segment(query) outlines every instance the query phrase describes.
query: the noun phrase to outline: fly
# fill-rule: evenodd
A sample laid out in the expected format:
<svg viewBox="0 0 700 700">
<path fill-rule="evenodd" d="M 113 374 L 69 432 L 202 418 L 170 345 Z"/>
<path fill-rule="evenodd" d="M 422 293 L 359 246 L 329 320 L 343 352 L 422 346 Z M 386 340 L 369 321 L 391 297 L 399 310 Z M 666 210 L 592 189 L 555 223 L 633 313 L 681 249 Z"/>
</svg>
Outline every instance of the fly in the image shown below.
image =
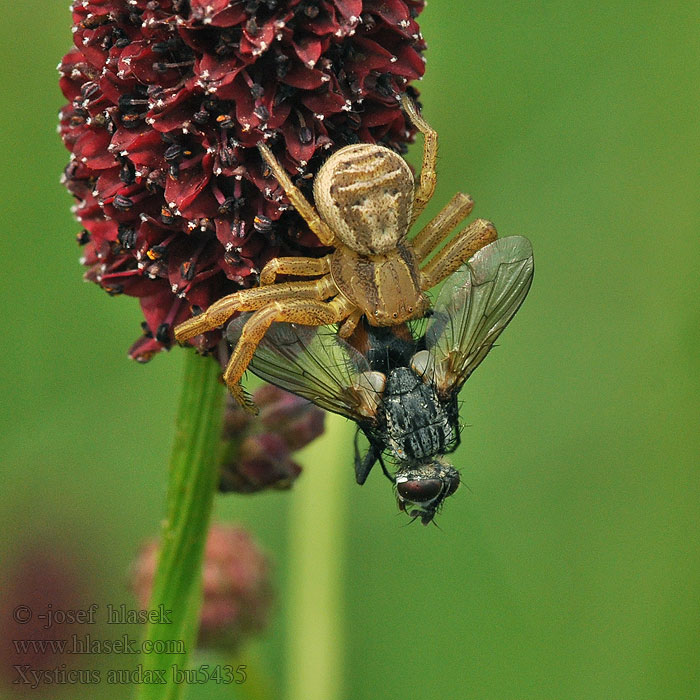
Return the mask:
<svg viewBox="0 0 700 700">
<path fill-rule="evenodd" d="M 318 406 L 354 420 L 368 439 L 369 449 L 363 457 L 355 443 L 355 469 L 357 483 L 363 484 L 377 461 L 395 486 L 399 509 L 427 524 L 431 522 L 446 498 L 455 492 L 460 482 L 459 472 L 444 458 L 458 447 L 460 435 L 458 395 L 463 385 L 484 358 L 525 299 L 532 282 L 534 264 L 531 244 L 526 238 L 515 236 L 496 240 L 478 251 L 445 282 L 425 327 L 425 332 L 416 338 L 407 324 L 382 329 L 363 323 L 346 343 L 333 328 L 281 323 L 274 324 L 256 350 L 249 368 L 259 377 L 314 402 Z M 228 325 L 227 338 L 235 346 L 247 317 L 240 316 Z M 388 456 L 396 467 L 393 475 L 386 466 L 384 456 Z"/>
</svg>

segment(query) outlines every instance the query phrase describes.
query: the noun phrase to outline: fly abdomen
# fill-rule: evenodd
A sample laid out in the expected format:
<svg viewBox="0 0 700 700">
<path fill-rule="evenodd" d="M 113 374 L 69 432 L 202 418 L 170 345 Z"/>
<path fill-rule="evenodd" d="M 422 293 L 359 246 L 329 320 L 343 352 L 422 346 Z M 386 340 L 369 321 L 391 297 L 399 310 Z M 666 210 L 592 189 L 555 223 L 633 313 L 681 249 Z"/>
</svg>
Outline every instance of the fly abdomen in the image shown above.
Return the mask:
<svg viewBox="0 0 700 700">
<path fill-rule="evenodd" d="M 447 413 L 441 404 L 434 388 L 422 381 L 410 368 L 402 367 L 393 370 L 387 378 L 383 403 L 386 419 L 388 443 L 397 459 L 410 462 L 421 461 L 439 454 L 443 454 L 453 439 L 453 430 Z"/>
</svg>

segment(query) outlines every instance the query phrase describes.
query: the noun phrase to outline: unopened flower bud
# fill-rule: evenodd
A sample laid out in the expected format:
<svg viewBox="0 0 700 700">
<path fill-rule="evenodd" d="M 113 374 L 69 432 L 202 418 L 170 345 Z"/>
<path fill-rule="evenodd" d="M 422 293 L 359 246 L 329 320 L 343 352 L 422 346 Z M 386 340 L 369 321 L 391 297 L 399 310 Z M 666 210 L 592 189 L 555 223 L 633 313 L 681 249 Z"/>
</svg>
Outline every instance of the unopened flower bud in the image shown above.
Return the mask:
<svg viewBox="0 0 700 700">
<path fill-rule="evenodd" d="M 291 452 L 301 449 L 323 433 L 324 425 L 324 413 L 316 408 L 312 403 L 302 398 L 278 388 L 274 385 L 268 384 L 256 392 L 256 400 L 260 409 L 260 420 L 267 427 L 274 430 L 284 437 Z"/>
<path fill-rule="evenodd" d="M 219 488 L 222 492 L 252 493 L 271 488 L 279 490 L 289 489 L 301 472 L 301 467 L 291 459 L 288 445 L 282 437 L 272 432 L 246 437 L 241 446 L 235 463 L 225 465 L 221 473 Z"/>
<path fill-rule="evenodd" d="M 239 526 L 224 524 L 214 524 L 210 529 L 205 547 L 202 575 L 203 585 L 203 601 L 200 618 L 199 647 L 234 647 L 247 636 L 263 631 L 267 623 L 273 598 L 270 577 L 270 563 L 251 535 Z M 141 607 L 148 608 L 158 559 L 159 545 L 157 538 L 145 543 L 132 568 L 131 587 Z"/>
<path fill-rule="evenodd" d="M 322 434 L 325 415 L 323 411 L 308 401 L 267 383 L 253 394 L 253 399 L 260 409 L 260 414 L 256 420 L 247 415 L 230 396 L 228 400 L 223 437 L 227 444 L 221 471 L 219 489 L 223 492 L 252 493 L 268 489 L 289 489 L 301 472 L 301 467 L 291 459 L 291 454 Z"/>
</svg>

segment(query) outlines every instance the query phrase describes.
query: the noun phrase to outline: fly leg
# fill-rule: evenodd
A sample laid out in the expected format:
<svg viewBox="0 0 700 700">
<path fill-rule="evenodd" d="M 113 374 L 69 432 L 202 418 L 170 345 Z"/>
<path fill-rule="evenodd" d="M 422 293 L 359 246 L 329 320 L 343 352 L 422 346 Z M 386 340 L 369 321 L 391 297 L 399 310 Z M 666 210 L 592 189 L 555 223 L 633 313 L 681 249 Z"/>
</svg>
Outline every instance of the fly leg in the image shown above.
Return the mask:
<svg viewBox="0 0 700 700">
<path fill-rule="evenodd" d="M 364 457 L 360 457 L 360 452 L 358 444 L 358 440 L 360 429 L 358 429 L 356 433 L 354 442 L 356 482 L 360 485 L 364 484 L 370 472 L 374 465 L 378 460 L 381 462 L 381 450 L 370 440 L 368 450 Z M 381 467 L 384 469 L 383 462 Z"/>
<path fill-rule="evenodd" d="M 396 480 L 394 476 L 392 476 L 386 467 L 382 456 L 380 451 L 378 456 L 378 460 L 385 476 L 394 486 L 396 484 Z"/>
</svg>

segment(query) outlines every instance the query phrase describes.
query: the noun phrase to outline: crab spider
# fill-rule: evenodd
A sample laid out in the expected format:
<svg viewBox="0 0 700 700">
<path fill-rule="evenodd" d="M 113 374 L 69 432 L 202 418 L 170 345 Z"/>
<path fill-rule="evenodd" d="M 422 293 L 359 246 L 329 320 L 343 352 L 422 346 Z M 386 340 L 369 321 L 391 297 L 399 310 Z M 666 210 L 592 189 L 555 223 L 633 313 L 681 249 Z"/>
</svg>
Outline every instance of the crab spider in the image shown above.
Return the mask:
<svg viewBox="0 0 700 700">
<path fill-rule="evenodd" d="M 436 183 L 437 132 L 424 120 L 408 96 L 402 95 L 402 106 L 416 128 L 425 136 L 421 171 L 417 187 L 409 166 L 401 156 L 386 147 L 367 143 L 345 146 L 329 157 L 316 175 L 313 186 L 315 206 L 308 202 L 265 143 L 258 144 L 259 151 L 294 207 L 323 244 L 335 249 L 323 258 L 283 257 L 270 260 L 260 273 L 260 287 L 238 291 L 213 303 L 207 310 L 175 327 L 175 338 L 181 342 L 222 325 L 238 312 L 254 312 L 244 327 L 222 376 L 238 402 L 250 407 L 239 383 L 261 339 L 273 322 L 288 322 L 312 326 L 338 324 L 341 338 L 351 335 L 363 314 L 372 326 L 391 326 L 424 316 L 430 306 L 425 292 L 451 275 L 478 250 L 498 237 L 493 224 L 480 218 L 469 224 L 428 261 L 431 254 L 457 224 L 470 214 L 474 200 L 460 192 L 410 241 L 406 235 L 433 195 Z M 315 278 L 311 280 L 275 283 L 278 274 Z"/>
</svg>

